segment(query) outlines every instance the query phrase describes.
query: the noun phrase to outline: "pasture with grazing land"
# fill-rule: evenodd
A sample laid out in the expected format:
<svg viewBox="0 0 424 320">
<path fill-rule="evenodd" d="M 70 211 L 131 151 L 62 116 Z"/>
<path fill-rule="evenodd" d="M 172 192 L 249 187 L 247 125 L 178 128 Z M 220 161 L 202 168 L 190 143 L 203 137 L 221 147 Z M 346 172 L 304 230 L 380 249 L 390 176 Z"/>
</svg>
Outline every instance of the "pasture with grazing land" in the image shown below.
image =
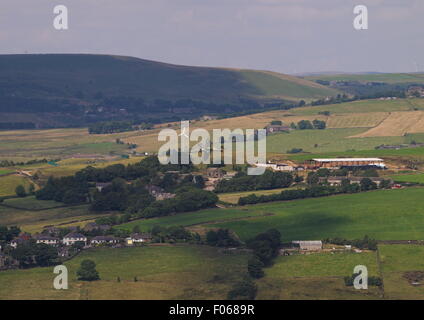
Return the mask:
<svg viewBox="0 0 424 320">
<path fill-rule="evenodd" d="M 23 185 L 27 191 L 31 183 L 28 178 L 22 176 L 16 175 L 6 175 L 8 176 L 4 176 L 0 177 L 0 197 L 5 196 L 14 196 L 15 194 L 15 190 L 18 185 Z"/>
<path fill-rule="evenodd" d="M 296 130 L 289 133 L 283 133 L 267 136 L 267 152 L 272 153 L 279 153 L 286 154 L 288 150 L 295 148 L 301 148 L 304 152 L 315 153 L 320 153 L 356 150 L 372 150 L 377 146 L 383 144 L 400 144 L 404 142 L 404 137 L 390 137 L 354 138 L 350 137 L 363 132 L 367 129 L 355 128 L 340 128 L 336 129 L 314 130 Z"/>
<path fill-rule="evenodd" d="M 75 258 L 65 263 L 69 272 L 69 290 L 54 290 L 53 285 L 53 280 L 56 276 L 53 272 L 53 267 L 28 269 L 29 270 L 15 270 L 0 272 L 0 299 L 78 299 L 82 300 L 95 299 L 224 299 L 232 284 L 240 279 L 245 272 L 247 254 L 222 254 L 219 249 L 205 246 L 156 246 L 113 249 L 96 249 L 84 251 Z M 77 281 L 76 273 L 83 259 L 91 259 L 97 264 L 96 268 L 99 273 L 101 280 L 92 282 Z M 119 276 L 120 282 L 116 281 Z"/>
<path fill-rule="evenodd" d="M 331 81 L 352 81 L 373 82 L 396 83 L 424 83 L 424 74 L 420 73 L 373 73 L 369 74 L 341 74 L 323 75 L 319 75 L 307 76 L 304 78 L 311 80 L 318 80 L 316 79 Z"/>
<path fill-rule="evenodd" d="M 159 218 L 143 219 L 130 222 L 114 227 L 117 228 L 132 231 L 135 226 L 137 226 L 143 231 L 150 231 L 154 226 L 159 225 L 164 227 L 177 226 L 190 226 L 221 221 L 234 220 L 241 220 L 259 217 L 265 214 L 265 213 L 257 211 L 251 211 L 247 208 L 231 208 L 227 209 L 208 209 L 195 212 L 183 213 L 172 216 L 168 216 Z"/>
<path fill-rule="evenodd" d="M 404 174 L 389 176 L 396 182 L 406 182 L 415 183 L 424 184 L 424 174 L 420 173 L 416 174 Z"/>
<path fill-rule="evenodd" d="M 385 298 L 388 299 L 414 299 L 422 300 L 424 297 L 424 289 L 423 285 L 424 279 L 424 246 L 420 245 L 379 245 L 379 251 L 383 275 Z M 409 273 L 412 277 L 408 276 Z"/>
<path fill-rule="evenodd" d="M 281 256 L 277 258 L 273 266 L 265 269 L 265 277 L 257 281 L 259 289 L 257 299 L 297 300 L 304 299 L 316 299 L 320 300 L 335 299 L 381 299 L 381 290 L 375 287 L 370 287 L 369 290 L 356 290 L 352 287 L 345 286 L 344 277 L 352 274 L 355 266 L 360 265 L 366 265 L 370 276 L 378 276 L 377 259 L 375 252 L 352 253 L 351 252 L 339 253 L 328 253 L 315 253 L 307 255 L 303 255 Z"/>
<path fill-rule="evenodd" d="M 6 200 L 4 204 L 9 204 L 17 207 L 21 207 L 23 209 L 18 209 L 10 207 L 4 206 L 0 204 L 0 225 L 10 226 L 17 225 L 24 231 L 32 233 L 40 232 L 47 226 L 58 226 L 62 227 L 73 226 L 84 226 L 86 223 L 108 214 L 94 214 L 88 210 L 88 205 L 82 205 L 63 207 L 56 207 L 56 203 L 53 201 L 42 201 L 31 198 L 23 199 L 14 199 Z"/>
<path fill-rule="evenodd" d="M 282 234 L 283 240 L 313 240 L 339 237 L 349 239 L 357 239 L 362 238 L 366 235 L 379 240 L 412 240 L 424 238 L 424 222 L 423 218 L 424 210 L 419 204 L 424 196 L 424 189 L 419 187 L 396 190 L 382 190 L 356 194 L 332 196 L 328 197 L 261 204 L 249 206 L 248 210 L 252 213 L 269 213 L 273 215 L 244 220 L 232 221 L 209 225 L 206 227 L 217 228 L 228 228 L 234 231 L 244 240 L 248 239 L 257 234 L 272 228 L 277 228 Z"/>
<path fill-rule="evenodd" d="M 397 190 L 381 190 L 355 194 L 346 194 L 327 197 L 260 204 L 226 209 L 211 209 L 194 212 L 178 214 L 174 216 L 133 221 L 116 227 L 131 231 L 137 225 L 144 231 L 149 231 L 154 225 L 169 226 L 203 226 L 207 228 L 227 228 L 236 232 L 242 240 L 246 240 L 260 233 L 272 228 L 277 228 L 282 234 L 282 239 L 286 241 L 297 240 L 313 240 L 339 237 L 349 239 L 357 239 L 362 238 L 366 235 L 379 240 L 412 240 L 424 238 L 424 223 L 422 217 L 424 213 L 423 209 L 417 205 L 424 195 L 424 188 L 417 187 Z"/>
<path fill-rule="evenodd" d="M 367 113 L 379 113 L 384 112 L 384 113 L 400 111 L 407 111 L 424 110 L 424 101 L 421 99 L 409 99 L 385 100 L 373 99 L 371 100 L 360 100 L 336 104 L 305 107 L 289 110 L 290 113 L 298 116 L 301 115 L 318 115 L 319 112 L 328 111 L 332 114 L 343 114 L 350 113 L 348 114 Z"/>
</svg>

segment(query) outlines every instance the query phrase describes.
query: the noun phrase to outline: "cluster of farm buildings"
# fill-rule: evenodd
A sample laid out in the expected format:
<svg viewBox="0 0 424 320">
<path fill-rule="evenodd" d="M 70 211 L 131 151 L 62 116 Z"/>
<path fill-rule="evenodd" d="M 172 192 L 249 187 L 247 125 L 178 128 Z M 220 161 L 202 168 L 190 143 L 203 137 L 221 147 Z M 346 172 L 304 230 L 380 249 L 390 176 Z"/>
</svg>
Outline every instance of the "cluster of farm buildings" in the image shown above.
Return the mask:
<svg viewBox="0 0 424 320">
<path fill-rule="evenodd" d="M 383 159 L 377 158 L 338 158 L 330 159 L 316 158 L 311 160 L 307 161 L 303 164 L 297 166 L 284 163 L 276 163 L 256 164 L 256 166 L 269 168 L 275 171 L 288 171 L 288 172 L 308 170 L 316 170 L 322 168 L 334 169 L 351 168 L 370 168 L 385 169 L 386 167 Z"/>
</svg>

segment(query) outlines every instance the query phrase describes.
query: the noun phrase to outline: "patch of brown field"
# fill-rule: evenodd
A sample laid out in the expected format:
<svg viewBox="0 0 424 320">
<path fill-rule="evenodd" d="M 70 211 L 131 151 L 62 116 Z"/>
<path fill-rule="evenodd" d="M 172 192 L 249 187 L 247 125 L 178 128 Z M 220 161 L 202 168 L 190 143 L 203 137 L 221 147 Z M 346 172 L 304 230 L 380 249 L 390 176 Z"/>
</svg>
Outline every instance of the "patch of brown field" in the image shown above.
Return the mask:
<svg viewBox="0 0 424 320">
<path fill-rule="evenodd" d="M 424 272 L 422 271 L 411 271 L 409 272 L 405 272 L 403 276 L 411 285 L 420 285 L 421 283 L 424 279 Z"/>
<path fill-rule="evenodd" d="M 377 126 L 363 133 L 358 135 L 352 136 L 352 138 L 377 137 L 384 136 L 402 136 L 408 133 L 415 133 L 424 132 L 424 111 L 412 111 L 410 112 L 394 112 L 390 113 L 388 117 L 381 123 Z"/>
<path fill-rule="evenodd" d="M 370 128 L 378 126 L 381 123 L 391 114 L 387 112 L 374 112 L 372 113 L 363 113 L 341 114 L 336 114 L 332 115 L 328 118 L 327 125 L 328 128 Z"/>
</svg>

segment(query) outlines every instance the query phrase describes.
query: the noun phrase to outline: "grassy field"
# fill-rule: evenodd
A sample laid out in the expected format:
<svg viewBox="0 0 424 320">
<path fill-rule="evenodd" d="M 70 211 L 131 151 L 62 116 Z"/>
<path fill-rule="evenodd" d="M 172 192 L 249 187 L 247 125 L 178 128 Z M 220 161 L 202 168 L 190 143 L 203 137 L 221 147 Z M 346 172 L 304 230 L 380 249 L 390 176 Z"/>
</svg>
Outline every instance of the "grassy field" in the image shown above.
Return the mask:
<svg viewBox="0 0 424 320">
<path fill-rule="evenodd" d="M 277 189 L 267 190 L 262 190 L 248 191 L 242 192 L 226 193 L 218 194 L 219 200 L 230 203 L 235 204 L 237 204 L 240 197 L 244 197 L 249 195 L 253 193 L 257 195 L 268 195 L 273 194 L 280 193 L 287 190 L 294 189 L 292 188 L 281 188 Z"/>
<path fill-rule="evenodd" d="M 34 210 L 54 208 L 55 207 L 62 206 L 65 204 L 51 200 L 38 200 L 33 196 L 28 196 L 24 198 L 13 198 L 4 200 L 4 204 L 23 209 L 30 209 Z"/>
<path fill-rule="evenodd" d="M 374 82 L 397 83 L 424 83 L 424 74 L 420 73 L 384 73 L 380 74 L 345 74 L 323 75 L 316 75 L 304 77 L 307 79 L 312 80 L 318 80 L 318 79 L 330 81 L 334 80 L 337 81 L 351 81 Z"/>
<path fill-rule="evenodd" d="M 13 169 L 4 168 L 0 168 L 0 175 L 5 175 L 11 173 L 15 172 L 14 171 Z"/>
<path fill-rule="evenodd" d="M 420 285 L 412 285 L 405 277 L 405 272 L 418 271 L 424 271 L 424 246 L 416 245 L 380 245 L 379 249 L 384 280 L 385 298 L 390 299 L 424 299 L 424 288 L 421 283 Z"/>
<path fill-rule="evenodd" d="M 366 235 L 379 240 L 412 240 L 424 238 L 424 225 L 422 217 L 424 212 L 421 206 L 417 205 L 424 196 L 424 188 L 408 188 L 408 189 L 376 191 L 349 195 L 341 195 L 321 198 L 269 203 L 249 206 L 249 213 L 268 213 L 275 214 L 250 220 L 244 220 L 214 224 L 207 226 L 233 229 L 242 239 L 247 239 L 270 228 L 277 228 L 282 234 L 283 240 L 312 240 L 337 237 L 352 239 L 361 238 Z"/>
<path fill-rule="evenodd" d="M 7 175 L 9 176 L 4 176 L 0 177 L 0 197 L 5 196 L 10 196 L 15 195 L 15 190 L 18 185 L 23 185 L 27 191 L 31 183 L 27 178 L 21 176 L 15 175 Z"/>
<path fill-rule="evenodd" d="M 294 148 L 302 148 L 304 152 L 319 153 L 336 152 L 354 150 L 372 150 L 377 146 L 384 144 L 400 144 L 404 142 L 404 137 L 381 137 L 359 138 L 350 138 L 367 130 L 360 128 L 339 128 L 337 129 L 313 130 L 298 130 L 287 133 L 276 134 L 268 136 L 267 141 L 267 152 L 272 153 L 285 153 Z"/>
<path fill-rule="evenodd" d="M 170 226 L 182 226 L 203 225 L 208 228 L 228 228 L 235 231 L 241 238 L 245 240 L 259 233 L 271 228 L 276 228 L 281 231 L 283 240 L 312 240 L 337 237 L 352 239 L 361 238 L 366 235 L 381 240 L 412 240 L 424 238 L 423 209 L 417 205 L 424 195 L 424 188 L 406 188 L 408 189 L 374 191 L 365 193 L 281 202 L 277 202 L 227 209 L 211 209 L 188 213 L 179 214 L 174 216 L 134 221 L 116 227 L 131 230 L 136 224 L 143 230 L 147 231 L 155 225 Z"/>
<path fill-rule="evenodd" d="M 407 182 L 424 184 L 424 174 L 405 174 L 401 175 L 395 175 L 391 176 L 392 179 L 397 182 Z"/>
<path fill-rule="evenodd" d="M 166 227 L 173 226 L 189 226 L 207 223 L 230 220 L 237 220 L 254 218 L 262 216 L 267 213 L 256 211 L 251 211 L 247 208 L 232 208 L 228 209 L 209 209 L 195 212 L 183 213 L 172 216 L 139 220 L 116 226 L 118 228 L 131 231 L 136 225 L 143 231 L 149 231 L 153 226 L 158 225 Z"/>
<path fill-rule="evenodd" d="M 144 157 L 132 157 L 129 159 L 122 159 L 116 160 L 116 157 L 110 160 L 100 159 L 93 160 L 88 158 L 84 159 L 65 159 L 58 162 L 57 163 L 58 166 L 45 165 L 39 166 L 25 167 L 25 168 L 35 172 L 36 171 L 40 171 L 42 175 L 58 177 L 63 176 L 67 176 L 72 175 L 88 166 L 96 167 L 97 168 L 101 168 L 119 163 L 124 165 L 133 164 L 141 161 Z"/>
<path fill-rule="evenodd" d="M 332 114 L 361 113 L 389 112 L 404 111 L 424 110 L 424 99 L 408 99 L 386 100 L 372 99 L 374 100 L 361 100 L 337 104 L 316 106 L 298 108 L 290 110 L 290 113 L 294 115 L 318 115 L 319 112 L 328 111 Z"/>
<path fill-rule="evenodd" d="M 265 277 L 257 281 L 258 285 L 258 299 L 276 299 L 286 300 L 311 299 L 324 300 L 329 299 L 333 300 L 344 299 L 378 299 L 382 296 L 379 288 L 371 287 L 368 291 L 356 290 L 351 287 L 346 287 L 343 280 L 344 276 L 351 275 L 355 266 L 360 265 L 364 265 L 368 268 L 369 276 L 378 276 L 377 260 L 375 252 L 364 252 L 362 253 L 324 253 L 305 255 L 282 256 L 278 257 L 274 265 L 270 268 L 265 269 Z"/>
<path fill-rule="evenodd" d="M 32 130 L 0 131 L 0 138 L 2 142 L 0 149 L 1 158 L 21 160 L 26 157 L 28 160 L 38 158 L 61 158 L 68 155 L 79 154 L 94 154 L 109 155 L 110 152 L 121 153 L 127 150 L 125 145 L 115 143 L 116 138 L 128 137 L 129 133 L 124 133 L 105 135 L 89 135 L 86 128 L 64 129 Z"/>
<path fill-rule="evenodd" d="M 243 78 L 248 82 L 254 84 L 259 92 L 263 95 L 285 98 L 290 100 L 294 98 L 298 99 L 303 98 L 309 99 L 322 97 L 326 95 L 336 95 L 339 91 L 320 85 L 317 86 L 315 82 L 305 81 L 304 79 L 296 78 L 273 72 L 261 72 L 249 70 L 241 70 L 240 73 Z"/>
<path fill-rule="evenodd" d="M 108 249 L 98 249 L 85 251 L 75 258 L 65 263 L 69 272 L 69 290 L 53 290 L 53 268 L 40 268 L 0 272 L 0 299 L 154 299 L 224 299 L 232 284 L 239 279 L 245 268 L 247 256 L 243 254 L 222 255 L 217 248 L 197 246 L 151 246 L 140 248 Z M 101 280 L 90 283 L 78 281 L 76 277 L 76 272 L 83 259 L 90 259 L 95 261 Z M 121 277 L 121 282 L 117 282 L 117 277 Z M 138 281 L 134 282 L 136 276 Z"/>
<path fill-rule="evenodd" d="M 88 209 L 88 205 L 82 205 L 78 206 L 48 209 L 49 208 L 55 205 L 53 201 L 41 201 L 30 199 L 23 199 L 22 204 L 18 199 L 14 200 L 6 200 L 6 204 L 11 202 L 15 206 L 21 206 L 25 209 L 16 209 L 3 206 L 0 205 L 0 225 L 4 225 L 8 226 L 15 225 L 19 226 L 22 230 L 30 233 L 41 232 L 45 226 L 53 225 L 62 227 L 71 226 L 83 226 L 87 223 L 90 222 L 99 217 L 107 215 L 108 214 L 93 214 Z M 25 208 L 25 206 L 30 206 L 32 208 L 45 209 L 38 211 L 31 211 Z"/>
</svg>

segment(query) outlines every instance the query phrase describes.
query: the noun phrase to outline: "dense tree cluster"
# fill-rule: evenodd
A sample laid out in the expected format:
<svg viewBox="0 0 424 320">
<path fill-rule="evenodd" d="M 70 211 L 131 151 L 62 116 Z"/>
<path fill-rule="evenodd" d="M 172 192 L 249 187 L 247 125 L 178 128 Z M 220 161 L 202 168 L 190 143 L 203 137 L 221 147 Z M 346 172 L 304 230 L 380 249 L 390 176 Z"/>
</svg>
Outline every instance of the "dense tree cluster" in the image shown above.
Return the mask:
<svg viewBox="0 0 424 320">
<path fill-rule="evenodd" d="M 382 279 L 379 277 L 372 276 L 368 276 L 367 283 L 368 281 L 368 286 L 378 286 L 378 287 L 382 286 Z M 354 285 L 354 281 L 356 277 L 360 276 L 360 274 L 351 274 L 353 275 L 344 277 L 344 281 L 346 286 L 352 286 Z"/>
<path fill-rule="evenodd" d="M 256 279 L 264 276 L 263 268 L 268 267 L 272 265 L 274 259 L 278 256 L 281 243 L 281 233 L 275 229 L 271 229 L 266 231 L 247 241 L 247 246 L 251 249 L 253 254 L 248 261 L 247 267 L 248 275 L 252 278 Z"/>
<path fill-rule="evenodd" d="M 274 259 L 278 256 L 281 243 L 281 233 L 275 229 L 271 229 L 258 235 L 251 239 L 246 242 L 248 248 L 252 249 L 255 257 L 266 267 L 271 265 Z"/>
<path fill-rule="evenodd" d="M 16 162 L 9 160 L 0 160 L 0 167 L 9 167 L 18 166 L 31 165 L 35 164 L 46 163 L 50 161 L 59 161 L 60 159 L 51 160 L 43 159 L 37 160 L 39 159 L 34 159 L 24 162 Z"/>
<path fill-rule="evenodd" d="M 330 238 L 324 239 L 324 243 L 329 243 L 337 245 L 351 245 L 357 248 L 362 249 L 373 250 L 377 250 L 377 246 L 378 242 L 374 239 L 370 238 L 366 235 L 361 239 L 349 240 L 341 238 Z"/>
<path fill-rule="evenodd" d="M 324 121 L 315 119 L 312 122 L 308 120 L 302 120 L 297 123 L 298 124 L 293 123 L 292 122 L 291 127 L 292 129 L 305 130 L 309 130 L 316 129 L 321 130 L 326 128 L 326 122 Z"/>
<path fill-rule="evenodd" d="M 293 176 L 291 173 L 283 172 L 274 172 L 270 170 L 266 170 L 264 174 L 256 176 L 252 175 L 248 175 L 243 172 L 239 172 L 233 179 L 229 180 L 222 180 L 216 185 L 215 192 L 218 193 L 244 191 L 267 189 L 283 188 L 291 186 L 293 182 Z"/>
<path fill-rule="evenodd" d="M 44 188 L 38 190 L 35 194 L 37 199 L 42 200 L 53 200 L 67 204 L 73 204 L 85 202 L 87 201 L 89 186 L 88 182 L 78 175 L 73 176 L 63 177 L 58 178 L 50 177 L 47 182 Z"/>
<path fill-rule="evenodd" d="M 313 186 L 305 189 L 291 190 L 283 191 L 279 193 L 268 195 L 262 195 L 258 196 L 254 194 L 239 198 L 238 204 L 243 205 L 261 203 L 276 201 L 281 201 L 301 199 L 308 198 L 317 197 L 321 197 L 341 193 L 340 189 L 336 187 L 326 186 Z"/>
<path fill-rule="evenodd" d="M 52 265 L 57 262 L 58 258 L 57 250 L 55 247 L 45 244 L 41 243 L 37 244 L 35 240 L 31 240 L 20 245 L 15 249 L 10 252 L 11 256 L 19 262 L 20 267 L 25 268 L 40 266 L 43 267 Z"/>
<path fill-rule="evenodd" d="M 336 104 L 354 101 L 360 98 L 358 97 L 350 97 L 345 94 L 339 94 L 333 97 L 329 97 L 312 101 L 311 104 L 313 106 L 323 105 Z"/>
<path fill-rule="evenodd" d="M 9 242 L 19 235 L 21 231 L 19 227 L 15 226 L 8 227 L 6 226 L 0 225 L 0 241 Z"/>
<path fill-rule="evenodd" d="M 164 243 L 165 242 L 169 243 L 182 242 L 200 242 L 200 238 L 199 234 L 190 232 L 183 227 L 179 226 L 163 227 L 159 225 L 152 227 L 151 232 L 154 242 Z"/>
<path fill-rule="evenodd" d="M 0 130 L 24 130 L 35 129 L 36 127 L 35 123 L 29 122 L 0 122 Z"/>
<path fill-rule="evenodd" d="M 241 244 L 239 240 L 235 238 L 233 234 L 227 229 L 220 229 L 216 230 L 211 230 L 207 232 L 206 237 L 206 241 L 208 245 L 220 247 L 235 247 L 240 245 Z"/>
<path fill-rule="evenodd" d="M 138 123 L 134 121 L 111 121 L 107 122 L 100 122 L 92 124 L 89 126 L 88 130 L 90 134 L 107 134 L 120 132 L 124 132 L 138 130 L 146 130 L 152 128 L 152 124 L 146 123 Z"/>
<path fill-rule="evenodd" d="M 77 271 L 78 280 L 87 281 L 95 281 L 100 279 L 99 273 L 96 269 L 96 265 L 94 261 L 87 259 L 82 261 L 80 267 Z"/>
<path fill-rule="evenodd" d="M 234 284 L 231 290 L 228 292 L 227 297 L 228 300 L 254 300 L 256 296 L 257 292 L 257 287 L 253 280 L 249 277 L 245 277 L 244 279 Z"/>
<path fill-rule="evenodd" d="M 150 218 L 155 217 L 164 216 L 176 213 L 199 210 L 204 208 L 213 207 L 218 202 L 218 197 L 214 193 L 207 191 L 194 188 L 184 188 L 177 191 L 175 198 L 158 201 L 153 202 L 146 208 L 136 214 L 136 217 Z"/>
<path fill-rule="evenodd" d="M 214 206 L 218 199 L 214 193 L 202 190 L 204 183 L 203 177 L 189 173 L 194 169 L 193 164 L 183 165 L 161 165 L 156 157 L 149 157 L 136 164 L 124 165 L 118 164 L 102 168 L 88 167 L 78 172 L 73 176 L 49 179 L 44 187 L 36 192 L 37 199 L 44 200 L 53 200 L 71 204 L 91 201 L 91 210 L 99 212 L 110 211 L 123 211 L 127 213 L 120 220 L 128 221 L 131 217 L 153 217 L 194 210 Z M 157 202 L 148 190 L 150 186 L 157 188 L 163 188 L 164 192 L 173 192 L 175 196 Z M 98 182 L 108 183 L 99 192 L 93 185 Z M 180 174 L 174 172 L 184 173 L 182 179 Z"/>
</svg>

